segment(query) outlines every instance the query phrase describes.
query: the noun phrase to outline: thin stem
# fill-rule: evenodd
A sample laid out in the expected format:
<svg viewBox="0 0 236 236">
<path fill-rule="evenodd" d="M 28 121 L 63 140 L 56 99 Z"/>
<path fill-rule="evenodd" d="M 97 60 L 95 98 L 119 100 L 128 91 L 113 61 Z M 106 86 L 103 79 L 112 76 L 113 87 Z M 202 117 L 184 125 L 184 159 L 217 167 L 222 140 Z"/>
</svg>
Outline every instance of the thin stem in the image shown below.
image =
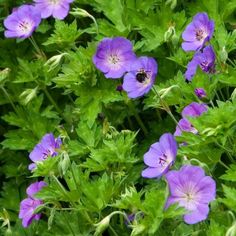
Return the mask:
<svg viewBox="0 0 236 236">
<path fill-rule="evenodd" d="M 219 163 L 227 169 L 230 169 L 225 163 L 220 160 L 219 159 Z"/>
<path fill-rule="evenodd" d="M 75 207 L 76 207 L 76 206 L 71 198 L 68 194 L 64 187 L 60 182 L 55 175 L 52 175 L 53 179 L 55 180 L 57 184 L 60 188 L 62 191 L 62 192 L 67 199 L 68 197 L 68 200 L 70 200 L 72 205 Z"/>
<path fill-rule="evenodd" d="M 6 98 L 7 98 L 11 105 L 13 109 L 16 113 L 18 113 L 17 110 L 17 109 L 12 100 L 10 96 L 3 86 L 0 86 L 0 87 L 2 90 Z"/>
<path fill-rule="evenodd" d="M 134 106 L 132 102 L 128 103 L 128 105 L 130 108 L 134 113 L 135 118 L 137 121 L 139 125 L 143 131 L 145 136 L 147 137 L 148 135 L 148 131 L 143 122 L 141 119 L 141 118 L 137 112 L 135 107 Z"/>
<path fill-rule="evenodd" d="M 153 90 L 156 95 L 157 95 L 160 100 L 160 103 L 164 109 L 176 124 L 180 129 L 181 130 L 182 130 L 178 123 L 178 122 L 175 118 L 171 111 L 171 110 L 168 105 L 161 97 L 153 85 Z"/>
<path fill-rule="evenodd" d="M 213 104 L 212 100 L 210 100 L 210 104 L 211 104 L 213 108 L 215 108 L 214 103 Z"/>
<path fill-rule="evenodd" d="M 221 90 L 219 90 L 220 94 L 224 101 L 226 100 Z"/>
<path fill-rule="evenodd" d="M 108 226 L 109 228 L 115 236 L 119 236 L 115 231 L 111 225 Z"/>
<path fill-rule="evenodd" d="M 226 153 L 232 163 L 235 163 L 235 161 L 232 156 L 230 152 L 230 150 L 229 150 L 220 144 L 216 141 L 214 142 L 221 148 L 226 151 Z"/>
<path fill-rule="evenodd" d="M 46 87 L 44 87 L 43 90 L 45 94 L 52 104 L 59 114 L 62 114 L 62 112 L 57 104 L 53 98 L 48 91 Z"/>
<path fill-rule="evenodd" d="M 226 59 L 231 63 L 233 67 L 236 67 L 236 64 L 229 58 Z"/>
<path fill-rule="evenodd" d="M 221 101 L 221 100 L 216 90 L 215 89 L 215 93 L 218 100 Z"/>
<path fill-rule="evenodd" d="M 43 59 L 46 59 L 46 55 L 44 53 L 39 47 L 33 37 L 32 35 L 30 38 L 29 36 L 29 39 L 36 51 Z"/>
</svg>

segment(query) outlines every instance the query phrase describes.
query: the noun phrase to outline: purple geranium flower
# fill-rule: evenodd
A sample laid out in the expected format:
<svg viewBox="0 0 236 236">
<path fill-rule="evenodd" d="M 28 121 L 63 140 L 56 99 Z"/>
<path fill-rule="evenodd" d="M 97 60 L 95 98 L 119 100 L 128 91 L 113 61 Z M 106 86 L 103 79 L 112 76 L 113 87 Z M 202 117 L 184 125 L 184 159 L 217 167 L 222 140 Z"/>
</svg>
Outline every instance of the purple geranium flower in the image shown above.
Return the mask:
<svg viewBox="0 0 236 236">
<path fill-rule="evenodd" d="M 57 149 L 59 149 L 62 143 L 60 137 L 59 137 L 55 139 L 52 133 L 48 134 L 46 134 L 42 139 L 39 144 L 36 145 L 33 150 L 30 154 L 29 157 L 34 163 L 30 164 L 29 166 L 29 170 L 33 170 L 36 166 L 36 163 L 39 162 L 43 161 L 49 157 L 49 156 L 53 157 L 57 155 Z"/>
<path fill-rule="evenodd" d="M 198 65 L 201 69 L 203 71 L 207 73 L 214 73 L 215 71 L 215 54 L 213 49 L 212 46 L 209 45 L 203 49 L 203 52 L 200 52 L 200 51 L 195 54 L 192 60 L 188 63 L 187 67 L 187 71 L 185 72 L 185 76 L 186 80 L 191 81 L 193 76 L 196 74 L 197 69 Z"/>
<path fill-rule="evenodd" d="M 39 181 L 41 182 L 36 182 L 32 184 L 28 187 L 26 193 L 27 191 L 28 198 L 25 199 L 21 201 L 20 206 L 19 218 L 22 219 L 22 223 L 23 227 L 27 227 L 31 224 L 33 220 L 39 220 L 41 216 L 41 214 L 34 214 L 35 209 L 39 206 L 43 204 L 43 201 L 34 197 L 34 195 L 42 189 L 47 184 L 43 181 Z"/>
<path fill-rule="evenodd" d="M 179 120 L 178 125 L 176 127 L 176 132 L 175 130 L 174 136 L 181 136 L 181 135 L 183 131 L 186 132 L 190 132 L 196 134 L 198 133 L 197 129 L 195 128 L 194 127 L 187 119 L 183 118 L 184 119 Z"/>
<path fill-rule="evenodd" d="M 206 91 L 202 88 L 196 88 L 194 91 L 196 96 L 200 99 L 205 98 L 207 96 Z"/>
<path fill-rule="evenodd" d="M 208 204 L 215 199 L 216 193 L 216 184 L 214 180 L 210 177 L 205 175 L 204 170 L 200 167 L 188 165 L 184 165 L 179 171 L 171 171 L 166 174 L 166 178 L 168 183 L 170 194 L 166 204 L 167 209 L 171 204 L 178 203 L 180 206 L 185 208 L 189 212 L 184 215 L 184 221 L 188 224 L 194 224 L 204 220 L 208 217 L 209 209 Z"/>
<path fill-rule="evenodd" d="M 168 171 L 170 166 L 174 163 L 177 153 L 177 144 L 173 135 L 169 133 L 164 133 L 160 138 L 159 142 L 152 144 L 149 150 L 144 156 L 144 163 L 149 166 L 149 167 L 142 171 L 142 177 L 149 178 L 155 178 L 160 176 L 164 174 Z"/>
<path fill-rule="evenodd" d="M 35 4 L 36 7 L 41 14 L 42 19 L 43 18 L 47 18 L 51 16 L 53 16 L 53 17 L 61 20 L 65 18 L 68 15 L 70 7 L 70 3 L 71 3 L 75 0 L 34 0 Z"/>
<path fill-rule="evenodd" d="M 181 113 L 184 118 L 185 118 L 189 117 L 187 116 L 194 117 L 200 116 L 200 115 L 208 110 L 208 108 L 206 104 L 202 104 L 194 102 L 192 102 L 192 103 L 188 105 L 183 109 L 182 113 Z"/>
<path fill-rule="evenodd" d="M 209 19 L 207 14 L 205 13 L 198 13 L 198 14 L 194 16 L 193 20 L 186 28 L 182 35 L 182 37 L 185 42 L 182 43 L 182 46 L 183 50 L 187 51 L 196 50 L 200 50 L 205 44 L 205 43 L 211 39 L 213 34 L 214 28 L 214 21 L 210 20 Z"/>
<path fill-rule="evenodd" d="M 123 83 L 123 89 L 128 93 L 128 97 L 131 98 L 136 98 L 142 96 L 147 93 L 149 92 L 155 81 L 156 76 L 158 67 L 156 62 L 153 58 L 147 57 L 139 57 L 130 67 L 130 68 L 129 72 L 125 75 Z"/>
<path fill-rule="evenodd" d="M 187 118 L 190 117 L 195 117 L 200 116 L 200 115 L 208 110 L 208 108 L 206 104 L 201 104 L 194 102 L 192 102 L 192 103 L 186 106 L 181 113 L 183 118 L 179 121 L 177 127 L 176 125 L 176 130 L 174 134 L 174 136 L 181 136 L 182 132 L 182 131 L 189 132 L 196 134 L 198 133 L 197 129 L 195 128 L 194 127 Z"/>
<path fill-rule="evenodd" d="M 5 33 L 4 33 L 6 38 L 27 38 L 31 36 L 33 32 L 39 25 L 41 21 L 41 17 L 40 14 L 34 6 L 28 5 L 22 5 L 22 6 L 14 10 L 11 15 L 8 16 L 4 21 L 4 25 L 6 28 Z"/>
<path fill-rule="evenodd" d="M 103 72 L 106 78 L 110 78 L 114 79 L 122 77 L 124 73 L 128 71 L 130 66 L 136 58 L 135 54 L 132 50 L 132 43 L 128 40 L 122 37 L 116 37 L 114 38 L 105 38 L 100 42 L 98 46 L 95 54 L 93 57 L 93 62 L 97 68 L 98 69 Z"/>
</svg>

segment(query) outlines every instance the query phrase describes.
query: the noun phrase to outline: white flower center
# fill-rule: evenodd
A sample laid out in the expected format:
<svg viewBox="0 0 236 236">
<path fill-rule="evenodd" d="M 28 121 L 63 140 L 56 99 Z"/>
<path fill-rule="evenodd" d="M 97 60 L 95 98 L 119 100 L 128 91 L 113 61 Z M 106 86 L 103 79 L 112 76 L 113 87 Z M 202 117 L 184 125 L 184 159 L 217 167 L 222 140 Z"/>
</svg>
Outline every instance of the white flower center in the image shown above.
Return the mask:
<svg viewBox="0 0 236 236">
<path fill-rule="evenodd" d="M 23 20 L 19 22 L 18 25 L 18 29 L 21 33 L 25 34 L 29 33 L 32 29 L 34 25 L 32 21 L 27 20 Z"/>
<path fill-rule="evenodd" d="M 120 59 L 116 54 L 111 54 L 108 59 L 108 60 L 110 64 L 114 64 L 114 65 L 119 63 Z"/>
<path fill-rule="evenodd" d="M 202 29 L 198 29 L 197 31 L 196 29 L 196 35 L 195 35 L 197 40 L 199 41 L 203 41 L 207 36 L 206 32 L 204 32 L 206 31 Z"/>
<path fill-rule="evenodd" d="M 53 5 L 57 5 L 61 0 L 49 0 L 49 4 Z"/>
</svg>

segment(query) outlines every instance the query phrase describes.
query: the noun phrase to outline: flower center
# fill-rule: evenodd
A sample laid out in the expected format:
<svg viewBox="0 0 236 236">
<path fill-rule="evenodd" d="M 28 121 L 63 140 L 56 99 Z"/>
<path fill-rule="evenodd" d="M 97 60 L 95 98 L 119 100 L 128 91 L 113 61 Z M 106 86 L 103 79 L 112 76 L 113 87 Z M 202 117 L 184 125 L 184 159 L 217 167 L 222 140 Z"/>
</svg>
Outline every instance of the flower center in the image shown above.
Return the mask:
<svg viewBox="0 0 236 236">
<path fill-rule="evenodd" d="M 190 202 L 194 200 L 194 195 L 190 193 L 186 193 L 186 199 L 189 203 Z"/>
<path fill-rule="evenodd" d="M 23 33 L 27 33 L 32 30 L 32 25 L 33 27 L 32 22 L 24 20 L 20 22 L 19 22 L 18 26 L 19 30 Z"/>
<path fill-rule="evenodd" d="M 198 29 L 196 32 L 196 38 L 198 41 L 202 41 L 205 37 L 205 33 L 202 29 Z"/>
<path fill-rule="evenodd" d="M 49 3 L 53 5 L 57 5 L 60 1 L 61 0 L 49 0 Z"/>
<path fill-rule="evenodd" d="M 120 59 L 119 58 L 115 53 L 114 55 L 110 55 L 108 60 L 109 60 L 110 63 L 116 65 L 118 62 L 119 64 Z"/>
<path fill-rule="evenodd" d="M 163 166 L 167 164 L 167 158 L 166 154 L 163 154 L 162 157 L 159 158 L 159 163 L 162 167 Z"/>
</svg>

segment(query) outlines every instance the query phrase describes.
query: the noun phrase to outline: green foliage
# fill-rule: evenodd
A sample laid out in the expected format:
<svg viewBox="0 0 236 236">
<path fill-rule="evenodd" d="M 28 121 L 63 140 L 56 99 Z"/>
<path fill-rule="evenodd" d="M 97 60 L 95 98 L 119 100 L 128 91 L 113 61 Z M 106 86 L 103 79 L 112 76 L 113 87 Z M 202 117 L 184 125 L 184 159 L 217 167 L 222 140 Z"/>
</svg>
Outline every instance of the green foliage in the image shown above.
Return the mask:
<svg viewBox="0 0 236 236">
<path fill-rule="evenodd" d="M 143 1 L 127 0 L 78 0 L 71 3 L 71 12 L 64 20 L 44 19 L 33 35 L 34 39 L 6 39 L 3 35 L 4 29 L 3 20 L 9 15 L 13 8 L 32 1 L 14 0 L 0 0 L 1 23 L 0 32 L 0 100 L 1 112 L 0 133 L 1 137 L 0 164 L 0 220 L 2 225 L 0 235 L 29 236 L 35 235 L 46 236 L 114 235 L 131 236 L 139 235 L 188 236 L 192 235 L 209 236 L 234 235 L 236 231 L 235 217 L 236 213 L 236 166 L 235 162 L 236 152 L 236 103 L 235 94 L 236 58 L 235 1 L 217 0 L 190 1 L 178 0 L 147 0 Z M 212 202 L 207 220 L 194 225 L 188 225 L 183 222 L 183 216 L 187 211 L 176 204 L 164 209 L 169 192 L 165 177 L 150 180 L 141 177 L 141 172 L 144 168 L 143 157 L 151 145 L 165 132 L 174 133 L 176 125 L 165 111 L 168 106 L 176 120 L 180 119 L 183 108 L 192 102 L 207 103 L 208 111 L 200 116 L 188 118 L 191 123 L 198 131 L 197 135 L 186 132 L 176 139 L 179 145 L 177 158 L 171 169 L 176 170 L 185 164 L 195 164 L 203 167 L 207 175 L 211 175 L 216 182 L 217 190 L 216 201 Z M 123 84 L 121 79 L 114 80 L 108 79 L 94 66 L 92 58 L 96 51 L 99 41 L 106 37 L 123 36 L 130 40 L 137 56 L 149 56 L 155 58 L 158 63 L 158 73 L 154 87 L 145 97 L 134 100 L 129 99 L 124 91 L 117 91 L 117 86 Z M 181 47 L 183 31 L 194 15 L 199 12 L 206 12 L 215 23 L 214 35 L 210 42 L 216 52 L 216 70 L 214 74 L 206 74 L 199 67 L 191 83 L 186 83 L 184 73 L 195 52 L 185 52 Z M 43 180 L 48 184 L 34 196 L 44 201 L 34 212 L 43 214 L 39 221 L 33 221 L 29 228 L 22 228 L 22 222 L 18 218 L 20 201 L 27 197 L 26 190 L 30 183 Z M 30 163 L 29 154 L 46 133 L 53 133 L 55 137 L 60 136 L 63 143 L 57 155 L 37 164 L 36 168 L 31 172 L 27 169 Z M 195 88 L 204 88 L 207 94 L 206 98 L 200 100 L 194 93 Z"/>
</svg>

